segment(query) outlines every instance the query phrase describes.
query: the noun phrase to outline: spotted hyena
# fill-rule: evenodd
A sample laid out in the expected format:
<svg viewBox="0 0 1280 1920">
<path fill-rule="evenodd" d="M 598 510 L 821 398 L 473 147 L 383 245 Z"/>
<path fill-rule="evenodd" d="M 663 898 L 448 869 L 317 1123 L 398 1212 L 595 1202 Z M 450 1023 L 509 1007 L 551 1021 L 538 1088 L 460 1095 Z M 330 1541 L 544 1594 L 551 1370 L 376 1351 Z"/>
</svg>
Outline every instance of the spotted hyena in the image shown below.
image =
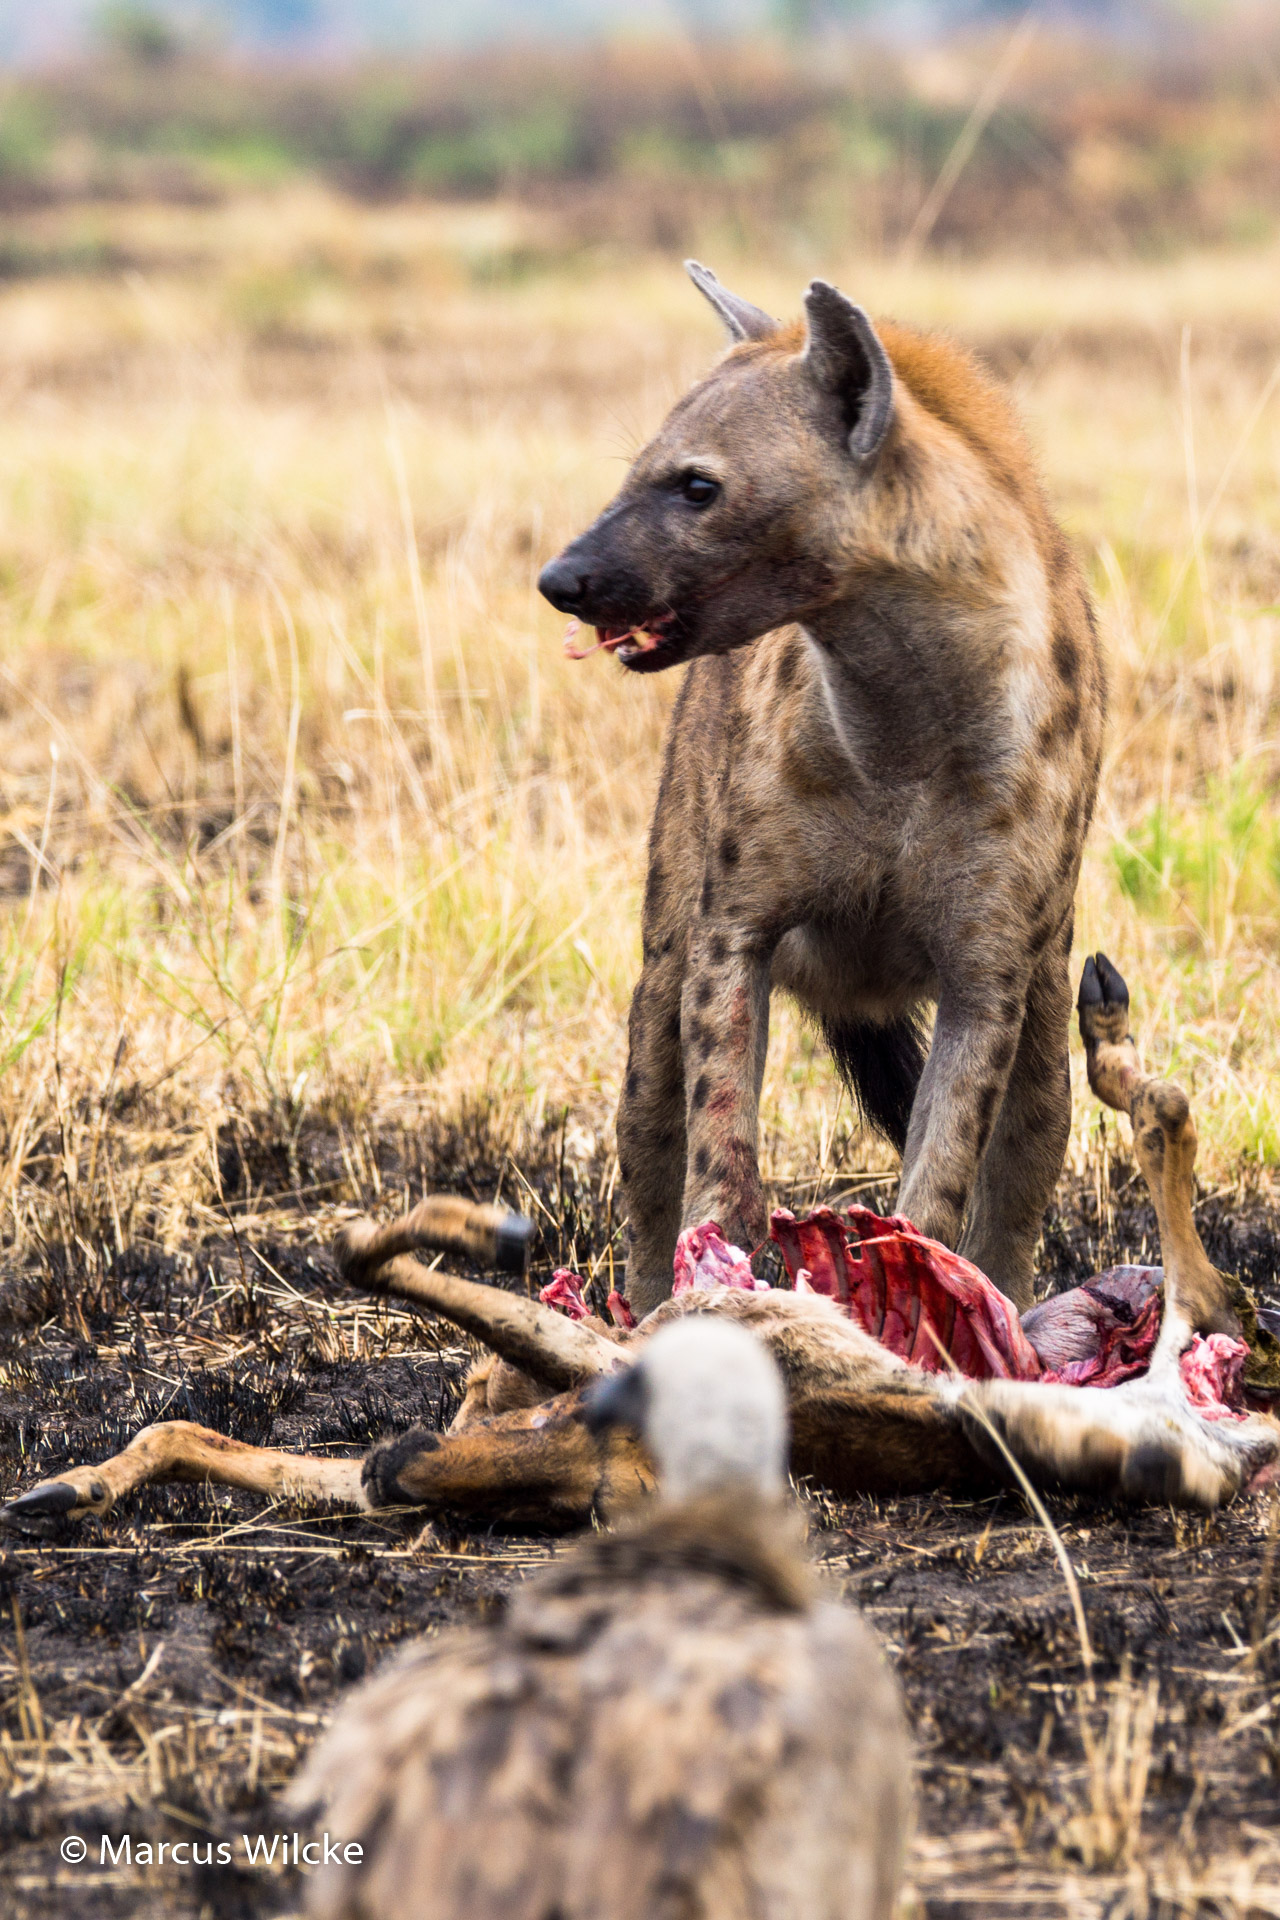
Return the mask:
<svg viewBox="0 0 1280 1920">
<path fill-rule="evenodd" d="M 541 573 L 540 588 L 553 605 L 591 624 L 632 673 L 690 664 L 671 719 L 652 830 L 643 918 L 643 970 L 631 1003 L 629 1063 L 618 1118 L 619 1157 L 630 1224 L 628 1291 L 646 1312 L 668 1294 L 680 1226 L 715 1217 L 731 1238 L 753 1245 L 766 1224 L 756 1129 L 771 989 L 783 987 L 817 1020 L 866 1118 L 903 1151 L 898 1207 L 924 1231 L 967 1253 L 1021 1306 L 1029 1305 L 1032 1253 L 1069 1134 L 1068 971 L 1074 893 L 1098 775 L 1105 686 L 1087 588 L 1050 510 L 1010 401 L 963 350 L 943 339 L 872 321 L 831 284 L 810 285 L 804 323 L 783 327 L 691 262 L 690 271 L 738 343 L 674 409 L 599 519 Z M 937 1005 L 931 1044 L 921 1021 L 928 1003 Z"/>
</svg>

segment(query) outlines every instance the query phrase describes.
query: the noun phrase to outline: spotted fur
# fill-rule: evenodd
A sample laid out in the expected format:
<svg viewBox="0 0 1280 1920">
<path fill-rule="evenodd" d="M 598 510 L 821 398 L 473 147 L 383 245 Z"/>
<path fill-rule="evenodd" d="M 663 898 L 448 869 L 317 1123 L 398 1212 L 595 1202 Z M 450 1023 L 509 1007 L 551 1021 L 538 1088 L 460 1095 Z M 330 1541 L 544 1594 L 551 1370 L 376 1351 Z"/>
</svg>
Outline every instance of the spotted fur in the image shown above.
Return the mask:
<svg viewBox="0 0 1280 1920">
<path fill-rule="evenodd" d="M 711 283 L 712 297 L 740 342 L 673 411 L 600 519 L 543 573 L 548 598 L 608 631 L 648 628 L 659 644 L 619 649 L 632 672 L 690 662 L 670 725 L 649 846 L 641 976 L 633 998 L 617 1139 L 630 1228 L 628 1291 L 642 1313 L 668 1295 L 678 1230 L 711 1217 L 745 1246 L 763 1237 L 766 1212 L 757 1159 L 757 1114 L 772 989 L 785 989 L 822 1025 L 865 1110 L 904 1150 L 897 1209 L 980 1265 L 1021 1307 L 1030 1304 L 1032 1255 L 1069 1134 L 1068 967 L 1074 893 L 1097 782 L 1104 704 L 1104 675 L 1085 582 L 1049 507 L 1009 399 L 970 356 L 948 341 L 869 320 L 832 288 L 813 283 L 805 325 L 780 327 Z M 709 505 L 686 499 L 690 474 L 717 483 Z M 929 1006 L 937 1008 L 928 1056 L 915 1036 Z"/>
</svg>

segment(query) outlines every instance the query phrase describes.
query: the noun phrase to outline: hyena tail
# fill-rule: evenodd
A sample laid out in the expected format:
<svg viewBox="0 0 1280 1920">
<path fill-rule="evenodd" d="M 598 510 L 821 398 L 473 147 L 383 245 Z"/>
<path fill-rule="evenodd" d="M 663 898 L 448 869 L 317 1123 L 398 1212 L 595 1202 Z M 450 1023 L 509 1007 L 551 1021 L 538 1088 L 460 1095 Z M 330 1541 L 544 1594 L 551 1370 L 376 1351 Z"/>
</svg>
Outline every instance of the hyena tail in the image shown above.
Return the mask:
<svg viewBox="0 0 1280 1920">
<path fill-rule="evenodd" d="M 824 1035 L 841 1076 L 866 1121 L 901 1152 L 905 1146 L 911 1112 L 928 1049 L 927 1030 L 917 1017 L 909 1014 L 889 1023 L 827 1019 L 822 1022 Z"/>
</svg>

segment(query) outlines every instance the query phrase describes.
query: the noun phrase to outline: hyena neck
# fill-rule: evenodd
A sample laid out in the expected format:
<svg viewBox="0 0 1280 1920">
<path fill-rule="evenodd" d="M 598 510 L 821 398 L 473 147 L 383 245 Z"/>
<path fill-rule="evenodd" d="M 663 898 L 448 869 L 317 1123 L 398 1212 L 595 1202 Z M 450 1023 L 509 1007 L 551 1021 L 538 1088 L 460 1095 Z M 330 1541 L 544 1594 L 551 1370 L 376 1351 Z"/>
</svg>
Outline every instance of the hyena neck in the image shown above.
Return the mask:
<svg viewBox="0 0 1280 1920">
<path fill-rule="evenodd" d="M 1003 723 L 1005 742 L 1022 702 L 1018 684 L 1045 676 L 1056 596 L 1051 559 L 1063 545 L 1032 474 L 1015 494 L 1002 479 L 993 453 L 922 405 L 900 379 L 897 423 L 871 481 L 851 494 L 837 593 L 801 622 L 821 671 L 825 697 L 842 743 L 867 728 L 899 740 L 909 731 L 924 749 L 962 746 L 967 733 L 980 751 L 991 750 L 993 718 Z M 842 504 L 831 502 L 838 521 Z"/>
<path fill-rule="evenodd" d="M 1024 575 L 1020 596 L 1000 566 L 971 571 L 960 591 L 947 592 L 942 582 L 888 575 L 859 586 L 857 593 L 822 610 L 802 623 L 817 686 L 839 746 L 850 759 L 865 765 L 869 755 L 884 774 L 896 767 L 909 778 L 936 763 L 941 756 L 968 749 L 983 756 L 1010 746 L 1022 730 L 1018 689 L 1021 680 L 1038 672 L 1050 623 L 1042 569 L 1030 595 Z"/>
</svg>

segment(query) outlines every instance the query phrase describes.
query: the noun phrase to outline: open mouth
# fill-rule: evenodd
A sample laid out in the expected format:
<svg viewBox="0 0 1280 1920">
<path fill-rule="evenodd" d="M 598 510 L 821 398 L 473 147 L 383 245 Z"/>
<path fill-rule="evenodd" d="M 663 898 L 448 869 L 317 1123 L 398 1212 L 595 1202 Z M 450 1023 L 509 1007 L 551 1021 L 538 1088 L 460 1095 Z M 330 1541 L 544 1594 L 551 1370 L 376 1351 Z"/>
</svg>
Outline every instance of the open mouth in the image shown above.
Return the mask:
<svg viewBox="0 0 1280 1920">
<path fill-rule="evenodd" d="M 582 659 L 600 650 L 615 654 L 625 664 L 642 662 L 646 665 L 657 665 L 661 656 L 674 648 L 678 638 L 678 617 L 673 610 L 629 625 L 595 626 L 596 639 L 592 644 L 576 645 L 576 636 L 583 631 L 582 621 L 571 619 L 565 631 L 564 650 L 568 658 Z"/>
</svg>

